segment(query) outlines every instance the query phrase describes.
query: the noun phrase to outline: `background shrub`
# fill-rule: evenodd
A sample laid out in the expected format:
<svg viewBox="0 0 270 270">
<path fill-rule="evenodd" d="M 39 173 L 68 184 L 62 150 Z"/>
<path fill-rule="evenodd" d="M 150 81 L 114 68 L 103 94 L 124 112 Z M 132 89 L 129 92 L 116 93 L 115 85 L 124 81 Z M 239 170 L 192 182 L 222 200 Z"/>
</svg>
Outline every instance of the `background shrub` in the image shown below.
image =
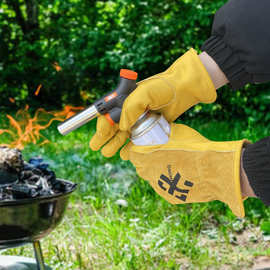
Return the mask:
<svg viewBox="0 0 270 270">
<path fill-rule="evenodd" d="M 192 47 L 199 50 L 202 44 L 210 35 L 212 22 L 216 10 L 224 4 L 225 0 L 214 1 L 210 0 L 147 0 L 143 1 L 135 0 L 94 1 L 84 0 L 57 0 L 23 1 L 3 0 L 0 4 L 0 82 L 1 106 L 20 106 L 26 102 L 33 107 L 42 106 L 49 108 L 59 108 L 64 104 L 71 103 L 76 105 L 88 104 L 116 85 L 120 68 L 128 68 L 136 70 L 142 79 L 164 70 L 176 59 L 188 49 Z M 249 117 L 250 121 L 268 120 L 270 116 L 268 112 L 268 105 L 270 97 L 268 93 L 269 84 L 260 86 L 248 86 L 243 90 L 233 91 L 228 88 L 222 89 L 216 104 L 204 106 L 197 106 L 186 114 L 189 118 L 200 115 L 210 115 L 219 118 L 228 118 L 232 116 Z M 39 84 L 43 84 L 40 94 L 37 98 L 34 93 Z M 58 73 L 53 66 L 54 62 L 58 62 L 62 69 Z M 15 105 L 10 103 L 9 97 L 15 98 Z"/>
</svg>

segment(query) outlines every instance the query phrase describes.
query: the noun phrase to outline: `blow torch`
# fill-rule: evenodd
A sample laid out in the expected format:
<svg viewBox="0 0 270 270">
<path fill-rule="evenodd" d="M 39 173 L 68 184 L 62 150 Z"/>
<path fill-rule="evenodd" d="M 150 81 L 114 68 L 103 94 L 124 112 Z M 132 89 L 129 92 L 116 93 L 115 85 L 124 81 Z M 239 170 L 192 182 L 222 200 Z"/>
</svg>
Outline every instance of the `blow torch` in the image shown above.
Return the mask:
<svg viewBox="0 0 270 270">
<path fill-rule="evenodd" d="M 105 115 L 110 124 L 119 123 L 123 104 L 128 95 L 135 90 L 137 86 L 136 82 L 138 74 L 133 71 L 125 69 L 121 69 L 120 74 L 120 79 L 118 85 L 115 90 L 113 90 L 95 102 L 94 104 L 75 115 L 65 121 L 58 126 L 59 131 L 63 136 L 78 128 L 100 115 Z"/>
<path fill-rule="evenodd" d="M 135 90 L 137 86 L 136 82 L 138 74 L 132 70 L 124 69 L 120 69 L 120 79 L 118 85 L 115 90 L 113 90 L 98 100 L 94 102 L 94 104 L 61 123 L 58 127 L 59 132 L 63 135 L 65 135 L 87 123 L 100 115 L 105 115 L 110 124 L 119 123 L 123 104 L 126 98 Z M 170 130 L 170 126 L 166 120 L 162 115 L 147 111 L 138 119 L 138 120 L 132 128 L 131 131 L 131 139 L 134 144 L 139 145 L 153 145 L 166 143 L 168 141 Z"/>
</svg>

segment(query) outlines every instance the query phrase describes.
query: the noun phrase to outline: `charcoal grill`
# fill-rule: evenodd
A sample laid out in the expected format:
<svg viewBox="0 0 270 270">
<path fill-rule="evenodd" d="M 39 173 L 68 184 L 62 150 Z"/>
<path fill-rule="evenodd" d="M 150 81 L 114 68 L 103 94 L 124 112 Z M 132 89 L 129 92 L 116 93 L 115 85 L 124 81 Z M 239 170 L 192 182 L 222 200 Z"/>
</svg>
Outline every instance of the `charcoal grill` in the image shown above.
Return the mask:
<svg viewBox="0 0 270 270">
<path fill-rule="evenodd" d="M 61 221 L 64 215 L 68 202 L 70 194 L 77 188 L 75 184 L 73 188 L 64 193 L 52 195 L 44 197 L 39 197 L 28 199 L 24 199 L 13 201 L 0 201 L 0 250 L 12 248 L 32 243 L 33 245 L 35 256 L 35 261 L 34 263 L 28 259 L 21 258 L 10 256 L 0 256 L 0 270 L 23 269 L 28 270 L 33 269 L 44 270 L 51 269 L 45 266 L 40 243 L 40 240 L 52 232 Z M 61 179 L 57 179 L 57 181 L 62 181 L 71 184 L 69 181 Z M 12 261 L 12 266 L 7 266 Z M 5 264 L 1 266 L 1 261 Z"/>
</svg>

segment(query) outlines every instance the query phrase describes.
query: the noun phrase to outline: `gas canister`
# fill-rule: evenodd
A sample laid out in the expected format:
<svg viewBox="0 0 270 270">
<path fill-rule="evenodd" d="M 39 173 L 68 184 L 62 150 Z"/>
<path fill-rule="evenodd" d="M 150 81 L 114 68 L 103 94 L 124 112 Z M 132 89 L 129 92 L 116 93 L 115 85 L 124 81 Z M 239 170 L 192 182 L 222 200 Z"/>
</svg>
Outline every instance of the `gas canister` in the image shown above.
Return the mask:
<svg viewBox="0 0 270 270">
<path fill-rule="evenodd" d="M 132 142 L 136 145 L 142 146 L 149 145 L 154 145 L 165 144 L 168 142 L 171 130 L 170 125 L 166 119 L 160 114 L 148 111 L 141 116 L 132 128 L 131 131 L 131 136 L 130 138 Z"/>
</svg>

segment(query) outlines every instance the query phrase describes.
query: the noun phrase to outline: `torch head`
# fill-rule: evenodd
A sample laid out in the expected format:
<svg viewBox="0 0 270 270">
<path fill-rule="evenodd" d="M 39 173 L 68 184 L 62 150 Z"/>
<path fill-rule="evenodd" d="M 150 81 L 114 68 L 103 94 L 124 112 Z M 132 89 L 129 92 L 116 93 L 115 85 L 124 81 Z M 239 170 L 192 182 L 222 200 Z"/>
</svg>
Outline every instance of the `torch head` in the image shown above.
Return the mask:
<svg viewBox="0 0 270 270">
<path fill-rule="evenodd" d="M 121 69 L 120 74 L 120 79 L 117 87 L 113 90 L 98 100 L 91 106 L 63 122 L 58 127 L 59 132 L 63 135 L 65 135 L 74 130 L 78 128 L 96 117 L 101 114 L 105 116 L 113 126 L 114 123 L 119 123 L 123 104 L 126 98 L 136 89 L 137 85 L 136 86 L 137 73 L 133 71 L 125 69 Z"/>
<path fill-rule="evenodd" d="M 98 116 L 99 114 L 95 106 L 96 105 L 93 105 L 91 106 L 77 114 L 61 123 L 62 124 L 58 125 L 58 130 L 62 135 L 66 135 L 72 131 L 80 127 Z"/>
</svg>

